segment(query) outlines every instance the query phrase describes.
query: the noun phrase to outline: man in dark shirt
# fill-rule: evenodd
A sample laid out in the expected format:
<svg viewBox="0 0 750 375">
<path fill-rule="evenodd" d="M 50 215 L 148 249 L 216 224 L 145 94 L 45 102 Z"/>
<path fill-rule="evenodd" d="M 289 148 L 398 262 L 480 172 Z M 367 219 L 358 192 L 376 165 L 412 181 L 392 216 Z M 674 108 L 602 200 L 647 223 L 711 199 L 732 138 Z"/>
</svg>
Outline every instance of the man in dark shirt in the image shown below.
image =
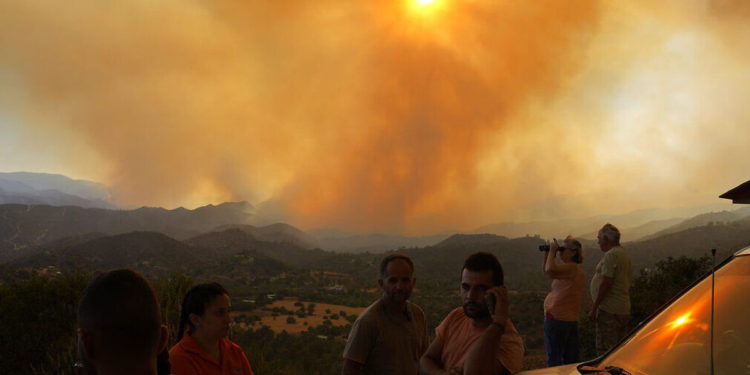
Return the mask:
<svg viewBox="0 0 750 375">
<path fill-rule="evenodd" d="M 96 373 L 100 375 L 115 374 L 157 374 L 157 356 L 167 345 L 167 329 L 161 322 L 160 308 L 152 288 L 142 276 L 131 270 L 121 269 L 105 273 L 94 280 L 85 290 L 78 309 L 78 347 L 80 360 L 76 365 L 80 373 Z"/>
</svg>

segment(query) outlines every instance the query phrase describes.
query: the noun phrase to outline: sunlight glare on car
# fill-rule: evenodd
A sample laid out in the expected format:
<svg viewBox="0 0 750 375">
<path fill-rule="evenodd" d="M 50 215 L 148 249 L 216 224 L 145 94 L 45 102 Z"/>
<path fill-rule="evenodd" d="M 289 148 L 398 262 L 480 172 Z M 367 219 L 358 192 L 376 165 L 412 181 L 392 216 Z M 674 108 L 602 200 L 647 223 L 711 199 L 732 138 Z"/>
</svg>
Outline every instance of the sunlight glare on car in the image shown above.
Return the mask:
<svg viewBox="0 0 750 375">
<path fill-rule="evenodd" d="M 680 326 L 681 326 L 690 321 L 689 319 L 690 313 L 686 313 L 678 318 L 674 321 L 669 324 L 674 328 L 678 328 Z"/>
</svg>

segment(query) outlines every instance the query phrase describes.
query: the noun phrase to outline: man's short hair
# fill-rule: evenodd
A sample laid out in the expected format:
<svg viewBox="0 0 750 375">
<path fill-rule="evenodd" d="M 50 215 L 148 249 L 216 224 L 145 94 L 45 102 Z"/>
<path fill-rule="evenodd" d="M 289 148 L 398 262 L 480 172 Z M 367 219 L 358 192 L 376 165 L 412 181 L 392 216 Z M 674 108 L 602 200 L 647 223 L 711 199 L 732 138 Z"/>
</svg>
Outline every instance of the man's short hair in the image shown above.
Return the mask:
<svg viewBox="0 0 750 375">
<path fill-rule="evenodd" d="M 120 269 L 101 274 L 85 289 L 78 308 L 78 326 L 92 335 L 96 341 L 109 355 L 124 361 L 155 357 L 161 335 L 161 319 L 159 305 L 153 290 L 143 276 L 129 269 Z"/>
<path fill-rule="evenodd" d="M 474 272 L 492 271 L 493 277 L 493 285 L 498 286 L 503 285 L 504 281 L 503 269 L 499 261 L 493 254 L 486 252 L 476 252 L 468 257 L 465 261 L 462 270 L 465 269 Z"/>
<path fill-rule="evenodd" d="M 617 227 L 609 223 L 606 223 L 600 230 L 603 236 L 604 236 L 610 241 L 617 243 L 619 243 L 620 239 L 620 232 Z"/>
<path fill-rule="evenodd" d="M 387 256 L 381 261 L 380 268 L 380 279 L 386 278 L 386 273 L 388 264 L 393 261 L 400 259 L 405 261 L 409 264 L 413 276 L 414 266 L 412 261 L 410 257 L 404 254 L 393 253 Z"/>
</svg>

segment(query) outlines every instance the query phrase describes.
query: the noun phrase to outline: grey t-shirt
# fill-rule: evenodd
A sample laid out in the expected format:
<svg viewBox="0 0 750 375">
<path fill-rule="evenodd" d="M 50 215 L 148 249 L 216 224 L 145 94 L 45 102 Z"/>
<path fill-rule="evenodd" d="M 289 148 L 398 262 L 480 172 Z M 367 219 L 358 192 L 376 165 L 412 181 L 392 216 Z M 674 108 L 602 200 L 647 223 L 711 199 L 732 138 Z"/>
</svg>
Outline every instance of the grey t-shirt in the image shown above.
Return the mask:
<svg viewBox="0 0 750 375">
<path fill-rule="evenodd" d="M 407 314 L 394 314 L 386 309 L 381 298 L 368 307 L 357 319 L 353 325 L 343 354 L 344 358 L 363 364 L 364 373 L 369 375 L 378 374 L 392 374 L 417 375 L 419 366 L 419 359 L 429 346 L 424 313 L 417 305 L 407 301 Z"/>
<path fill-rule="evenodd" d="M 618 246 L 607 251 L 596 267 L 595 273 L 591 281 L 591 285 L 590 289 L 592 300 L 595 300 L 598 295 L 603 276 L 613 278 L 613 285 L 600 305 L 600 309 L 613 314 L 617 314 L 626 315 L 630 314 L 630 299 L 629 292 L 631 284 L 631 261 L 627 252 L 622 247 Z"/>
</svg>

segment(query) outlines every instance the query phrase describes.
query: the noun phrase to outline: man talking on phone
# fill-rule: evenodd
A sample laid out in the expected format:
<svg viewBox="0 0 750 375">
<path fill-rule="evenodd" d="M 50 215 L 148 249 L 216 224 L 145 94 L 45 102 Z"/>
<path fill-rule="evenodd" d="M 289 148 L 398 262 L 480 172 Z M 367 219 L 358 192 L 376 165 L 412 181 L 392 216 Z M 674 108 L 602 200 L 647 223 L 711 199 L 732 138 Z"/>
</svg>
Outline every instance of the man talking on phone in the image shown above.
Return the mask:
<svg viewBox="0 0 750 375">
<path fill-rule="evenodd" d="M 462 269 L 461 290 L 463 306 L 452 310 L 436 329 L 436 337 L 420 360 L 420 375 L 439 375 L 510 374 L 521 371 L 524 352 L 522 339 L 508 316 L 508 301 L 507 290 L 503 284 L 503 273 L 501 265 L 494 255 L 486 252 L 479 252 L 471 255 L 466 259 Z M 495 307 L 489 307 L 493 298 Z"/>
</svg>

